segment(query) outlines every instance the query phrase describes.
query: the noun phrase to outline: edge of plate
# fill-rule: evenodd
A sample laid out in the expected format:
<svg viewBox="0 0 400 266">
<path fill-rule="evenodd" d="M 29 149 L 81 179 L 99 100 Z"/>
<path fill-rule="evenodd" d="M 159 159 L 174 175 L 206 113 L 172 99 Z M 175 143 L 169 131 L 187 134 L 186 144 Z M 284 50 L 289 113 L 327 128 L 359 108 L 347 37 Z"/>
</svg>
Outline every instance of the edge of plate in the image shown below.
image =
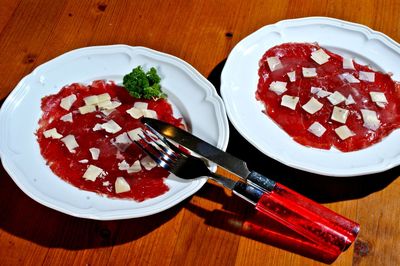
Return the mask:
<svg viewBox="0 0 400 266">
<path fill-rule="evenodd" d="M 232 55 L 235 50 L 240 48 L 245 43 L 255 35 L 275 27 L 276 28 L 300 22 L 300 25 L 321 24 L 340 26 L 346 25 L 353 29 L 363 33 L 369 40 L 374 38 L 384 42 L 392 49 L 400 53 L 400 44 L 395 41 L 384 33 L 372 29 L 367 26 L 357 23 L 351 22 L 329 17 L 317 16 L 311 16 L 313 17 L 308 17 L 289 19 L 279 21 L 273 24 L 266 25 L 251 33 L 236 44 L 230 53 L 227 59 L 221 74 L 221 88 L 220 90 L 224 103 L 226 98 L 225 91 L 229 89 L 225 85 L 227 66 L 232 59 Z M 323 169 L 312 169 L 302 166 L 295 162 L 288 162 L 278 156 L 266 151 L 255 142 L 246 134 L 232 117 L 233 115 L 229 107 L 226 103 L 226 112 L 230 121 L 238 132 L 251 144 L 260 151 L 269 157 L 292 168 L 320 175 L 336 177 L 344 177 L 359 176 L 378 173 L 389 170 L 400 165 L 400 157 L 395 160 L 391 160 L 385 164 L 378 164 L 381 166 L 372 169 L 368 167 L 357 168 L 353 169 L 346 169 L 345 171 L 329 172 Z"/>
<path fill-rule="evenodd" d="M 198 82 L 205 90 L 206 94 L 205 101 L 211 102 L 213 107 L 216 111 L 216 119 L 218 122 L 219 133 L 217 142 L 217 146 L 222 150 L 226 150 L 229 139 L 229 125 L 224 103 L 220 96 L 218 95 L 214 86 L 191 65 L 178 57 L 142 46 L 131 46 L 123 44 L 116 44 L 114 45 L 106 45 L 92 46 L 75 49 L 62 54 L 36 67 L 33 71 L 22 78 L 7 97 L 0 108 L 0 125 L 4 124 L 7 117 L 6 112 L 12 105 L 16 101 L 22 97 L 23 93 L 23 84 L 31 77 L 36 75 L 42 69 L 48 66 L 72 55 L 81 53 L 88 50 L 99 49 L 121 48 L 132 50 L 141 50 L 151 54 L 166 58 L 175 61 L 187 74 Z M 140 215 L 129 213 L 129 209 L 121 214 L 105 214 L 99 213 L 95 214 L 91 213 L 71 211 L 65 208 L 53 204 L 39 197 L 25 188 L 14 175 L 16 170 L 11 167 L 14 163 L 9 163 L 5 156 L 7 148 L 4 141 L 8 138 L 0 137 L 0 159 L 5 170 L 21 190 L 32 199 L 41 204 L 52 209 L 74 217 L 98 220 L 117 220 L 144 217 L 158 213 L 170 208 L 183 201 L 195 193 L 207 182 L 207 178 L 198 179 L 193 188 L 192 188 L 183 195 L 181 195 L 172 202 L 168 202 L 160 207 L 160 208 L 141 213 Z M 0 136 L 6 135 L 6 126 L 0 126 Z M 35 192 L 42 194 L 40 191 Z"/>
</svg>

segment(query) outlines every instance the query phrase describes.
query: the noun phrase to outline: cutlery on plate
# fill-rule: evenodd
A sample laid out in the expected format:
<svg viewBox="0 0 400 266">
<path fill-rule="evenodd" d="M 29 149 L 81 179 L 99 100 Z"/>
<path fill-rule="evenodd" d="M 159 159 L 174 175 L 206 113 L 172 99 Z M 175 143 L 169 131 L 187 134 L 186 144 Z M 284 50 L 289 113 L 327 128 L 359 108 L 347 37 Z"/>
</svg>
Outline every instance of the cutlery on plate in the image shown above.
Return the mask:
<svg viewBox="0 0 400 266">
<path fill-rule="evenodd" d="M 173 158 L 165 156 L 170 154 L 174 155 L 181 154 L 180 164 L 184 165 L 185 172 L 178 172 L 177 176 L 184 174 L 194 177 L 200 175 L 209 176 L 220 184 L 230 189 L 237 195 L 255 205 L 257 210 L 269 216 L 312 241 L 344 251 L 353 243 L 359 232 L 359 224 L 344 217 L 288 188 L 254 171 L 249 171 L 245 162 L 219 149 L 182 129 L 161 121 L 149 118 L 141 118 L 144 125 L 163 142 L 158 141 L 149 146 L 154 151 L 161 146 L 170 146 L 168 150 L 158 154 L 157 158 L 163 161 L 158 164 L 167 169 L 170 165 L 160 165 L 164 162 L 171 163 Z M 226 177 L 211 172 L 206 165 L 207 162 L 212 162 L 240 177 L 244 181 L 234 181 Z M 168 140 L 171 140 L 201 157 L 197 158 L 183 153 Z M 186 165 L 183 161 L 196 165 L 196 169 L 188 170 Z M 178 170 L 171 168 L 170 172 Z M 160 144 L 155 147 L 155 143 Z"/>
</svg>

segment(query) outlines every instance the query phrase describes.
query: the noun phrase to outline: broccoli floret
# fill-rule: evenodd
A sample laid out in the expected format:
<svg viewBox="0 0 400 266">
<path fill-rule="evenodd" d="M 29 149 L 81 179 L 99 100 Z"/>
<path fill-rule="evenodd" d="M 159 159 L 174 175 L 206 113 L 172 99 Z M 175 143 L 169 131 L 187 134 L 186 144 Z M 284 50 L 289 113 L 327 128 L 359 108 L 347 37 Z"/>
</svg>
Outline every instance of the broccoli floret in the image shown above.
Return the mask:
<svg viewBox="0 0 400 266">
<path fill-rule="evenodd" d="M 146 74 L 140 65 L 132 70 L 132 72 L 124 76 L 123 80 L 123 84 L 132 97 L 138 98 L 151 99 L 156 100 L 160 98 L 166 98 L 166 94 L 162 92 L 160 83 L 161 79 L 157 73 L 157 71 L 153 66 Z"/>
</svg>

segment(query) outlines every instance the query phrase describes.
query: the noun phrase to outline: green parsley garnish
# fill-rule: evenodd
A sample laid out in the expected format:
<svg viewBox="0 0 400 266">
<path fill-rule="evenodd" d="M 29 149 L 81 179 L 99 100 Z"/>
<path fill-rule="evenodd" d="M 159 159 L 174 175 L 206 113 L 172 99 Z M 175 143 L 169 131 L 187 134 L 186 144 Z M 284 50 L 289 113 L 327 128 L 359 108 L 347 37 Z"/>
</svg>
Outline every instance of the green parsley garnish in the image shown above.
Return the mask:
<svg viewBox="0 0 400 266">
<path fill-rule="evenodd" d="M 157 73 L 157 71 L 153 66 L 148 72 L 144 72 L 140 65 L 132 70 L 132 72 L 124 76 L 123 80 L 123 84 L 131 96 L 138 98 L 150 99 L 157 100 L 161 98 L 165 98 L 168 96 L 162 92 L 160 83 L 161 79 Z"/>
</svg>

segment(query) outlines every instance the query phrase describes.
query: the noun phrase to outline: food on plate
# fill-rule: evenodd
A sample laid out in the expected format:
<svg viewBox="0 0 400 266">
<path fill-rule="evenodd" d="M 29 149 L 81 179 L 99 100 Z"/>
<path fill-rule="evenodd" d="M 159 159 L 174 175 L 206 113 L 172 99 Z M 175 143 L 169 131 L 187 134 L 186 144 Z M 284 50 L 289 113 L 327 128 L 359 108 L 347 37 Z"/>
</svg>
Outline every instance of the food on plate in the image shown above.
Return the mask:
<svg viewBox="0 0 400 266">
<path fill-rule="evenodd" d="M 140 70 L 146 78 L 155 80 L 158 76 L 158 81 L 150 84 L 141 79 L 141 84 L 146 84 L 143 93 L 132 96 L 125 87 L 117 85 L 112 81 L 97 80 L 88 85 L 75 83 L 64 87 L 57 93 L 42 98 L 41 107 L 43 114 L 39 121 L 39 127 L 36 134 L 42 155 L 53 172 L 62 179 L 81 189 L 91 191 L 114 198 L 126 198 L 138 201 L 156 197 L 169 190 L 163 180 L 170 174 L 158 166 L 133 143 L 141 132 L 143 126 L 139 120 L 142 116 L 159 119 L 182 127 L 182 119 L 173 117 L 173 108 L 166 99 L 166 95 L 161 91 L 160 80 L 155 69 L 151 69 L 147 74 L 139 67 L 132 70 L 137 75 Z M 132 83 L 131 73 L 124 77 L 124 81 Z M 155 93 L 154 84 L 158 84 L 156 88 L 159 93 Z"/>
<path fill-rule="evenodd" d="M 151 99 L 166 98 L 166 94 L 162 92 L 160 83 L 161 79 L 157 73 L 156 69 L 153 66 L 150 70 L 145 73 L 140 65 L 130 73 L 124 76 L 123 81 L 124 86 L 133 97 L 138 98 Z"/>
<path fill-rule="evenodd" d="M 297 142 L 306 146 L 324 149 L 336 148 L 344 152 L 360 150 L 378 142 L 400 126 L 400 85 L 391 79 L 390 75 L 375 71 L 368 67 L 357 63 L 351 58 L 345 58 L 321 47 L 317 44 L 303 43 L 284 43 L 271 48 L 264 54 L 259 63 L 259 78 L 256 98 L 264 104 L 265 108 L 264 112 L 284 130 Z"/>
</svg>

